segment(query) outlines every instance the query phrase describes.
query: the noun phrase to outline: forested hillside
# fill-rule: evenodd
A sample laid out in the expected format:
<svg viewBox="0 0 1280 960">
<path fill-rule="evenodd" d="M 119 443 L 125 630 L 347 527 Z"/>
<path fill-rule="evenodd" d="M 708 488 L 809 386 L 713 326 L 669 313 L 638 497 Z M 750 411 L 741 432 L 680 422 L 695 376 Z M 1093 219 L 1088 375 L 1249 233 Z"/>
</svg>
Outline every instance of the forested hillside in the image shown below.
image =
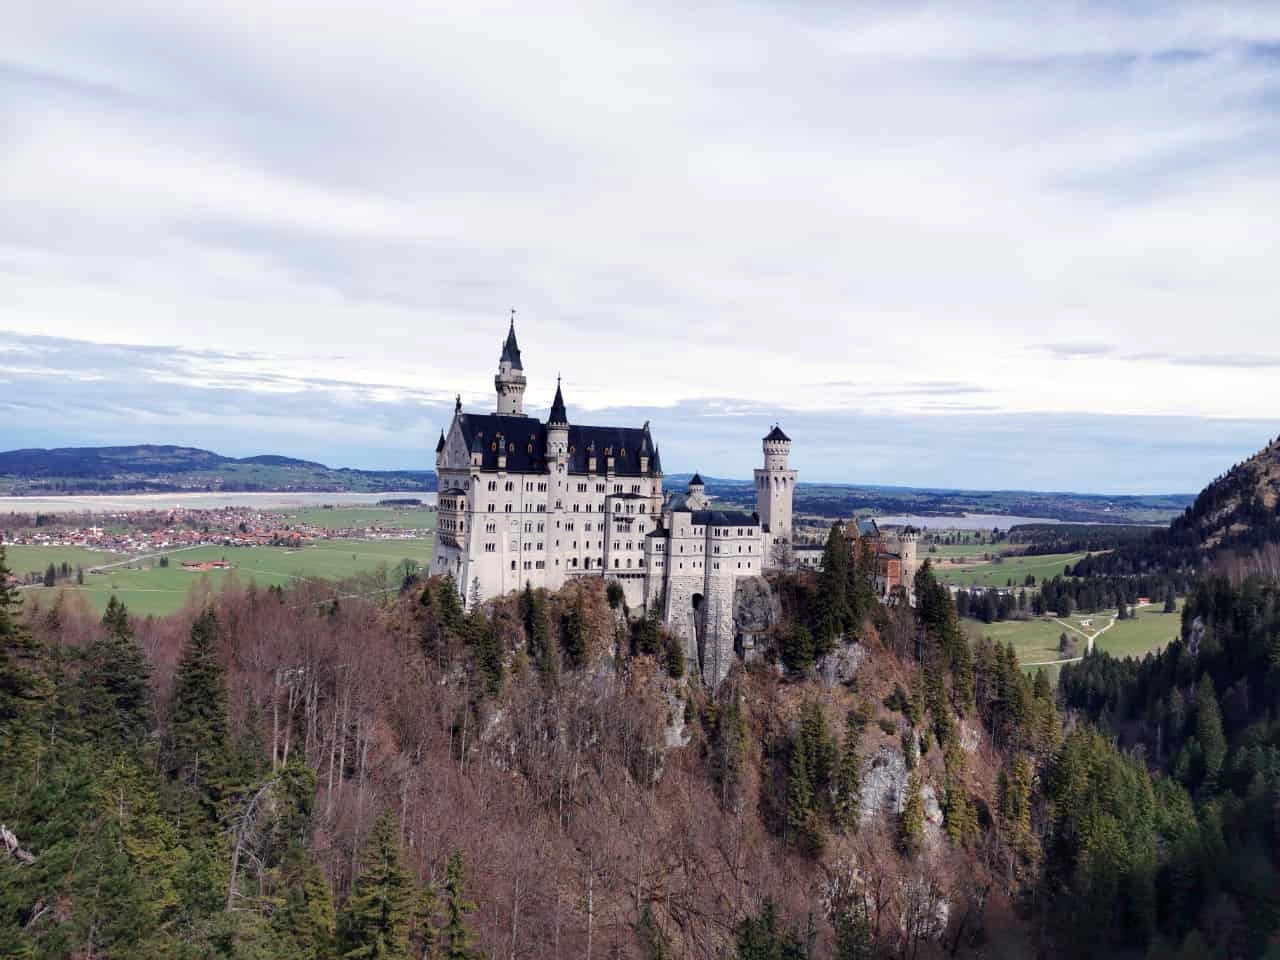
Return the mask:
<svg viewBox="0 0 1280 960">
<path fill-rule="evenodd" d="M 408 580 L 394 604 L 378 607 L 310 583 L 291 590 L 232 589 L 171 618 L 139 620 L 115 603 L 101 621 L 69 606 L 27 610 L 0 574 L 0 820 L 0 955 L 31 957 L 446 957 L 781 958 L 1261 955 L 1276 932 L 1275 872 L 1280 819 L 1274 677 L 1255 680 L 1263 637 L 1276 673 L 1274 590 L 1236 610 L 1229 587 L 1194 603 L 1215 613 L 1176 673 L 1183 718 L 1155 747 L 1139 719 L 1174 693 L 1129 667 L 1101 682 L 1097 703 L 1079 693 L 1078 673 L 1064 674 L 1061 705 L 1046 674 L 1026 675 L 1011 647 L 964 640 L 951 598 L 926 565 L 917 579 L 918 606 L 878 603 L 870 590 L 871 559 L 832 532 L 821 574 L 785 574 L 772 583 L 780 617 L 759 660 L 738 667 L 714 695 L 707 694 L 655 617 L 624 609 L 619 591 L 585 580 L 554 594 L 531 590 L 464 612 L 448 579 Z M 1222 688 L 1217 725 L 1200 687 Z"/>
<path fill-rule="evenodd" d="M 1081 575 L 1110 573 L 1127 574 L 1155 571 L 1199 570 L 1209 566 L 1241 576 L 1254 572 L 1280 574 L 1280 437 L 1209 484 L 1167 529 L 1156 531 L 1148 540 L 1124 544 L 1109 553 L 1091 556 L 1077 568 Z"/>
</svg>

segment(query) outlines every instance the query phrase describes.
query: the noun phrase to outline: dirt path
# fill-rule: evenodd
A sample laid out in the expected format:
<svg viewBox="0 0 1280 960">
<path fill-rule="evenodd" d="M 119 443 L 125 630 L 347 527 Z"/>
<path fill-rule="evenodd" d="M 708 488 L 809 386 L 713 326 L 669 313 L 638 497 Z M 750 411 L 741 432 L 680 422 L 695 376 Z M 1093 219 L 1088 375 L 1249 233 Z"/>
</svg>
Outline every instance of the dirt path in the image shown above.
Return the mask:
<svg viewBox="0 0 1280 960">
<path fill-rule="evenodd" d="M 1079 657 L 1050 661 L 1045 661 L 1023 664 L 1023 666 L 1042 666 L 1080 662 L 1093 651 L 1096 640 L 1115 625 L 1118 619 L 1118 614 L 1111 614 L 1108 624 L 1091 635 L 1066 621 L 1055 617 L 1054 621 L 1086 639 L 1087 643 L 1086 653 Z M 1136 604 L 1131 608 L 1135 611 L 1155 605 L 1151 603 L 1144 604 Z"/>
</svg>

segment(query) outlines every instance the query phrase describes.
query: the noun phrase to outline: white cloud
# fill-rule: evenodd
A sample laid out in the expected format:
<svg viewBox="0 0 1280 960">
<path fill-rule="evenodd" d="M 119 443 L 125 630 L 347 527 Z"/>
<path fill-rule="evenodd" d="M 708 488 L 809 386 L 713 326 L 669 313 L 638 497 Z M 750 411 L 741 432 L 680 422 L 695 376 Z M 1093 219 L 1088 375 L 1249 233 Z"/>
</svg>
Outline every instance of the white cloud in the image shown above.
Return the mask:
<svg viewBox="0 0 1280 960">
<path fill-rule="evenodd" d="M 385 3 L 29 4 L 0 0 L 0 328 L 135 345 L 168 344 L 237 354 L 200 369 L 210 385 L 287 393 L 317 378 L 378 385 L 385 399 L 416 390 L 483 403 L 510 304 L 518 306 L 533 405 L 548 402 L 557 371 L 578 408 L 672 408 L 690 398 L 726 398 L 725 412 L 833 409 L 870 414 L 1011 411 L 1222 417 L 1275 409 L 1274 368 L 1247 359 L 1280 354 L 1273 268 L 1280 248 L 1279 7 L 1255 4 L 1071 5 L 810 4 L 421 6 Z M 945 380 L 970 390 L 912 388 Z"/>
</svg>

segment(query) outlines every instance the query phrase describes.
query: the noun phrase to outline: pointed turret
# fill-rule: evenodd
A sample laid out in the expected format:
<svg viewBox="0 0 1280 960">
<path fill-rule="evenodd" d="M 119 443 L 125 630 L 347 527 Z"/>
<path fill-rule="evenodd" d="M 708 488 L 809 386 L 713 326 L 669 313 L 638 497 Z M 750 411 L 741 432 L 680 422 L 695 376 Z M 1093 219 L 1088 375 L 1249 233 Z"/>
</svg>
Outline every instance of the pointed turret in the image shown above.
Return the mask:
<svg viewBox="0 0 1280 960">
<path fill-rule="evenodd" d="M 509 362 L 513 370 L 522 370 L 521 356 L 514 329 L 514 311 L 513 311 L 508 334 L 503 347 L 500 362 Z"/>
<path fill-rule="evenodd" d="M 440 435 L 436 448 L 436 453 L 438 454 L 444 451 L 445 445 L 445 436 L 442 429 Z"/>
<path fill-rule="evenodd" d="M 560 379 L 558 376 L 556 391 L 551 408 L 548 426 L 554 426 L 559 425 L 568 426 L 567 412 L 563 398 L 561 388 Z"/>
<path fill-rule="evenodd" d="M 494 380 L 497 397 L 496 413 L 503 415 L 523 416 L 523 395 L 526 385 L 526 379 L 523 373 L 521 357 L 514 330 L 514 309 L 512 315 L 508 335 L 502 349 L 498 372 Z"/>
</svg>

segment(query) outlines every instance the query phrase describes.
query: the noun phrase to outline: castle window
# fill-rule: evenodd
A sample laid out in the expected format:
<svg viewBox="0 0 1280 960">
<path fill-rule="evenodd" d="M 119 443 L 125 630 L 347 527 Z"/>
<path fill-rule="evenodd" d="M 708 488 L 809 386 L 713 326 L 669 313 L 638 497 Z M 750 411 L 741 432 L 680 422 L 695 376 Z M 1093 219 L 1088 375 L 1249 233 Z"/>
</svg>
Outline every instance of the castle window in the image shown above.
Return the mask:
<svg viewBox="0 0 1280 960">
<path fill-rule="evenodd" d="M 508 453 L 514 453 L 515 447 L 514 443 L 508 443 Z"/>
<path fill-rule="evenodd" d="M 529 455 L 533 453 L 533 444 L 527 444 L 526 451 Z"/>
</svg>

